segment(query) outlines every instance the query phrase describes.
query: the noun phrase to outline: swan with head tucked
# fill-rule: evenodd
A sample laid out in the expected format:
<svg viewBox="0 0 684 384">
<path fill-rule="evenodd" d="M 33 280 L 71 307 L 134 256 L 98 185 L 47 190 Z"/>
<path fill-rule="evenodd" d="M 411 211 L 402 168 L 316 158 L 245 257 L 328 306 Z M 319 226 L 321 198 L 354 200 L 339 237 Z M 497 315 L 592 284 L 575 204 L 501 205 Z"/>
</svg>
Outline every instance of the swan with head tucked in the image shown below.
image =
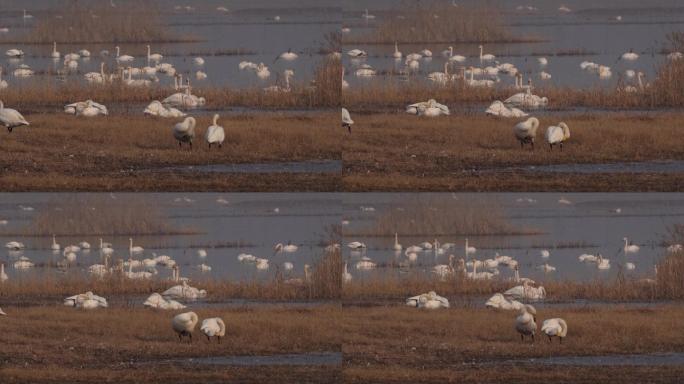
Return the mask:
<svg viewBox="0 0 684 384">
<path fill-rule="evenodd" d="M 491 308 L 505 310 L 513 310 L 520 311 L 524 305 L 520 302 L 515 300 L 509 300 L 505 298 L 503 294 L 497 293 L 491 297 L 485 304 L 486 308 Z"/>
<path fill-rule="evenodd" d="M 551 126 L 547 128 L 546 135 L 546 139 L 552 151 L 554 145 L 559 145 L 561 152 L 563 149 L 563 143 L 570 138 L 570 132 L 569 128 L 566 123 L 561 122 L 556 126 Z"/>
<path fill-rule="evenodd" d="M 543 286 L 536 287 L 532 286 L 529 280 L 523 280 L 522 284 L 514 287 L 504 292 L 504 296 L 519 300 L 524 300 L 537 301 L 542 300 L 546 298 L 546 292 Z"/>
<path fill-rule="evenodd" d="M 196 313 L 192 312 L 186 312 L 188 313 L 183 313 L 176 316 L 172 319 L 172 329 L 178 334 L 179 342 L 182 342 L 184 336 L 188 336 L 191 344 L 192 342 L 192 333 L 199 319 Z"/>
<path fill-rule="evenodd" d="M 354 122 L 351 117 L 349 112 L 346 108 L 342 108 L 341 117 L 342 115 L 342 126 L 343 128 L 347 128 L 349 133 L 351 133 L 352 127 L 354 123 Z"/>
<path fill-rule="evenodd" d="M 536 117 L 531 117 L 523 122 L 518 123 L 514 127 L 514 134 L 518 141 L 520 142 L 521 148 L 524 148 L 525 144 L 530 144 L 533 150 L 536 135 L 539 125 L 539 121 Z"/>
<path fill-rule="evenodd" d="M 167 310 L 177 310 L 186 308 L 186 306 L 174 300 L 167 300 L 161 295 L 157 293 L 152 293 L 146 300 L 143 304 L 145 307 L 152 308 Z"/>
<path fill-rule="evenodd" d="M 562 341 L 567 335 L 568 328 L 565 320 L 561 318 L 551 318 L 543 321 L 541 329 L 542 332 L 547 335 L 549 342 L 551 342 L 553 337 L 558 337 L 561 344 L 562 344 Z"/>
<path fill-rule="evenodd" d="M 173 129 L 173 134 L 174 138 L 178 141 L 179 147 L 182 147 L 182 143 L 186 142 L 189 143 L 190 148 L 192 148 L 192 142 L 195 136 L 195 131 L 196 121 L 194 117 L 186 117 L 184 121 L 176 124 Z"/>
<path fill-rule="evenodd" d="M 431 309 L 448 308 L 450 307 L 448 299 L 444 297 L 437 295 L 435 291 L 430 291 L 430 292 L 412 297 L 406 299 L 406 305 L 413 307 Z"/>
<path fill-rule="evenodd" d="M 519 315 L 516 319 L 515 323 L 515 327 L 516 331 L 520 334 L 521 340 L 523 342 L 526 336 L 531 336 L 533 342 L 537 330 L 536 317 L 536 310 L 533 306 L 529 305 L 524 305 L 519 311 Z"/>
<path fill-rule="evenodd" d="M 4 103 L 0 99 L 0 122 L 7 128 L 10 133 L 15 128 L 21 126 L 28 126 L 30 125 L 23 116 L 23 115 L 14 109 L 4 107 Z"/>
<path fill-rule="evenodd" d="M 508 118 L 517 118 L 526 117 L 529 115 L 516 107 L 507 108 L 503 102 L 497 100 L 492 103 L 485 111 L 486 115 L 503 117 Z"/>
<path fill-rule="evenodd" d="M 210 342 L 212 337 L 216 337 L 219 345 L 221 342 L 221 338 L 225 336 L 226 329 L 224 321 L 221 318 L 217 317 L 213 318 L 204 319 L 201 324 L 200 331 L 206 336 L 208 341 Z"/>
<path fill-rule="evenodd" d="M 207 128 L 206 135 L 205 133 L 205 138 L 210 148 L 212 144 L 217 144 L 219 148 L 221 148 L 225 138 L 225 133 L 223 127 L 218 125 L 219 114 L 215 114 L 213 118 L 213 124 Z"/>
</svg>

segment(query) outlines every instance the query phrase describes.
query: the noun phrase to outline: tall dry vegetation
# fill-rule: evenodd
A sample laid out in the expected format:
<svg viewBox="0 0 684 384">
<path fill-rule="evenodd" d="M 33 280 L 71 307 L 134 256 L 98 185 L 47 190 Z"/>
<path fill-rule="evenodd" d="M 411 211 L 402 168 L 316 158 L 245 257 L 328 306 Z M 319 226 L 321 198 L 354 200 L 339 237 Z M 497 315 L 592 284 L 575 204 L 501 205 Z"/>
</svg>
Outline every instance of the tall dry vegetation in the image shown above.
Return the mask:
<svg viewBox="0 0 684 384">
<path fill-rule="evenodd" d="M 391 209 L 378 216 L 372 225 L 355 233 L 346 235 L 381 236 L 393 235 L 395 232 L 401 235 L 419 236 L 433 235 L 437 236 L 448 235 L 472 235 L 515 234 L 531 233 L 530 229 L 515 228 L 505 220 L 502 209 L 494 199 L 482 198 L 462 198 L 456 199 L 431 195 L 423 196 L 415 195 L 403 202 L 402 210 Z"/>
<path fill-rule="evenodd" d="M 35 26 L 24 38 L 22 42 L 27 43 L 51 43 L 55 40 L 59 43 L 112 43 L 170 42 L 176 40 L 162 25 L 159 18 L 160 12 L 152 1 L 136 1 L 128 0 L 124 1 L 116 0 L 117 7 L 111 7 L 109 2 L 92 0 L 88 1 L 56 2 L 59 7 L 48 12 L 47 16 L 38 18 Z"/>
<path fill-rule="evenodd" d="M 42 236 L 50 234 L 67 235 L 150 235 L 180 233 L 189 231 L 181 231 L 169 223 L 168 219 L 147 200 L 143 196 L 137 195 L 131 198 L 121 197 L 115 199 L 109 196 L 97 195 L 71 195 L 73 196 L 55 198 L 47 205 L 46 209 L 40 211 L 29 226 L 25 230 L 25 234 Z"/>
<path fill-rule="evenodd" d="M 367 35 L 356 38 L 352 38 L 354 43 L 392 43 L 396 41 L 402 43 L 483 43 L 516 41 L 510 33 L 504 26 L 501 13 L 492 7 L 471 7 L 463 6 L 455 7 L 451 5 L 415 2 L 408 2 L 401 7 L 402 12 L 387 18 L 372 32 Z M 352 43 L 352 41 L 345 41 L 345 43 Z"/>
</svg>

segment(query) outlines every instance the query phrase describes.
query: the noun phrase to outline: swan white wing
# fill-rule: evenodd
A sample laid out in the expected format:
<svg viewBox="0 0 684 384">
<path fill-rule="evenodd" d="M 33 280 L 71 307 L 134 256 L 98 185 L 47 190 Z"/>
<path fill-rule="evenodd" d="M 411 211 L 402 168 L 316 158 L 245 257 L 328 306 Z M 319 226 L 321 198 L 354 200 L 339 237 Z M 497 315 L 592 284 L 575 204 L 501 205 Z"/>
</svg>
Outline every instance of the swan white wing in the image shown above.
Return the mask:
<svg viewBox="0 0 684 384">
<path fill-rule="evenodd" d="M 564 137 L 563 131 L 561 127 L 555 126 L 551 126 L 547 128 L 546 136 L 547 142 L 550 144 L 554 144 L 563 141 Z"/>
<path fill-rule="evenodd" d="M 353 125 L 354 123 L 354 122 L 351 118 L 349 111 L 345 108 L 342 108 L 342 121 L 344 124 Z"/>
<path fill-rule="evenodd" d="M 406 305 L 408 306 L 412 306 L 417 307 L 419 302 L 419 299 L 421 295 L 416 295 L 418 296 L 411 297 L 407 299 L 406 300 Z"/>
<path fill-rule="evenodd" d="M 212 143 L 223 143 L 225 136 L 224 130 L 223 127 L 219 126 L 210 126 L 207 131 L 206 134 L 206 138 L 207 142 Z"/>
<path fill-rule="evenodd" d="M 22 114 L 17 111 L 13 109 L 8 108 L 0 109 L 0 122 L 6 125 L 30 125 L 25 119 Z"/>
<path fill-rule="evenodd" d="M 211 337 L 219 335 L 221 328 L 216 318 L 209 318 L 211 319 L 207 319 L 203 320 L 200 330 L 206 335 Z"/>
</svg>

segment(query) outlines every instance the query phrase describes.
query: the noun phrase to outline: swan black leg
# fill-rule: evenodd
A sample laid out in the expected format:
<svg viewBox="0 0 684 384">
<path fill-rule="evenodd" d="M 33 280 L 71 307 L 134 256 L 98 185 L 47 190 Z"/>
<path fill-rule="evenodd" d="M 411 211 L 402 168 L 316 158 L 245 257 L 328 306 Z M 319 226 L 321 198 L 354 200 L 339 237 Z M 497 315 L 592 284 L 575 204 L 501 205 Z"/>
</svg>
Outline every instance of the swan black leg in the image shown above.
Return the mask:
<svg viewBox="0 0 684 384">
<path fill-rule="evenodd" d="M 550 344 L 552 341 L 552 340 L 551 336 L 548 336 L 548 340 Z"/>
</svg>

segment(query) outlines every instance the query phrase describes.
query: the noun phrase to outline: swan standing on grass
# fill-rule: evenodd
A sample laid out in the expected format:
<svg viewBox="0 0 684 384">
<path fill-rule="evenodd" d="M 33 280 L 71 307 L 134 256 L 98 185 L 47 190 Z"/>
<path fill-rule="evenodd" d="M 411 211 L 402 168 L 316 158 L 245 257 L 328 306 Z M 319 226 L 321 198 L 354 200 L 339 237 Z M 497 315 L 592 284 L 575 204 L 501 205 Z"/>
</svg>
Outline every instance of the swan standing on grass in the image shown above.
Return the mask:
<svg viewBox="0 0 684 384">
<path fill-rule="evenodd" d="M 213 144 L 217 144 L 219 148 L 221 148 L 225 138 L 225 133 L 223 127 L 218 125 L 219 114 L 215 114 L 213 118 L 213 124 L 207 128 L 206 135 L 205 133 L 205 137 L 210 149 Z"/>
<path fill-rule="evenodd" d="M 638 253 L 640 249 L 640 247 L 636 245 L 630 244 L 628 239 L 629 238 L 625 237 L 623 238 L 624 244 L 623 250 L 625 254 L 632 253 Z"/>
<path fill-rule="evenodd" d="M 30 125 L 23 116 L 23 115 L 14 109 L 4 107 L 4 103 L 0 99 L 0 122 L 7 128 L 9 132 L 12 132 L 13 128 L 21 126 L 28 126 Z"/>
<path fill-rule="evenodd" d="M 518 123 L 514 128 L 514 132 L 515 136 L 520 143 L 522 149 L 524 145 L 529 143 L 534 150 L 534 143 L 538 127 L 539 127 L 539 121 L 536 117 L 531 117 L 524 122 Z"/>
<path fill-rule="evenodd" d="M 546 135 L 546 139 L 552 151 L 554 145 L 559 145 L 561 152 L 563 149 L 563 143 L 570 138 L 570 131 L 568 126 L 564 122 L 560 122 L 557 126 L 551 126 L 547 128 Z"/>
<path fill-rule="evenodd" d="M 172 327 L 174 331 L 178 334 L 179 342 L 182 342 L 184 336 L 188 336 L 191 344 L 192 342 L 192 333 L 199 319 L 196 313 L 192 312 L 186 312 L 178 315 L 173 318 L 172 323 Z"/>
<path fill-rule="evenodd" d="M 207 338 L 210 343 L 212 337 L 216 337 L 219 345 L 221 342 L 221 337 L 225 337 L 225 325 L 224 321 L 220 318 L 216 317 L 216 318 L 203 319 L 200 330 Z"/>
<path fill-rule="evenodd" d="M 195 136 L 195 131 L 196 121 L 194 117 L 187 117 L 184 121 L 175 125 L 173 129 L 173 134 L 174 138 L 178 141 L 179 147 L 182 147 L 182 143 L 185 142 L 189 143 L 190 148 L 192 148 L 192 142 Z"/>
<path fill-rule="evenodd" d="M 529 305 L 524 305 L 519 311 L 519 315 L 516 319 L 515 326 L 516 331 L 520 334 L 521 341 L 525 341 L 525 336 L 531 336 L 533 342 L 537 330 L 536 317 L 536 310 L 533 306 Z"/>
<path fill-rule="evenodd" d="M 342 108 L 342 126 L 343 128 L 347 128 L 349 133 L 351 134 L 352 126 L 354 122 L 351 118 L 349 111 L 345 108 Z"/>
<path fill-rule="evenodd" d="M 561 345 L 562 343 L 562 339 L 566 337 L 568 329 L 567 324 L 565 320 L 561 318 L 552 318 L 550 319 L 544 320 L 541 329 L 541 331 L 547 335 L 549 342 L 551 342 L 553 337 L 558 337 Z"/>
</svg>

